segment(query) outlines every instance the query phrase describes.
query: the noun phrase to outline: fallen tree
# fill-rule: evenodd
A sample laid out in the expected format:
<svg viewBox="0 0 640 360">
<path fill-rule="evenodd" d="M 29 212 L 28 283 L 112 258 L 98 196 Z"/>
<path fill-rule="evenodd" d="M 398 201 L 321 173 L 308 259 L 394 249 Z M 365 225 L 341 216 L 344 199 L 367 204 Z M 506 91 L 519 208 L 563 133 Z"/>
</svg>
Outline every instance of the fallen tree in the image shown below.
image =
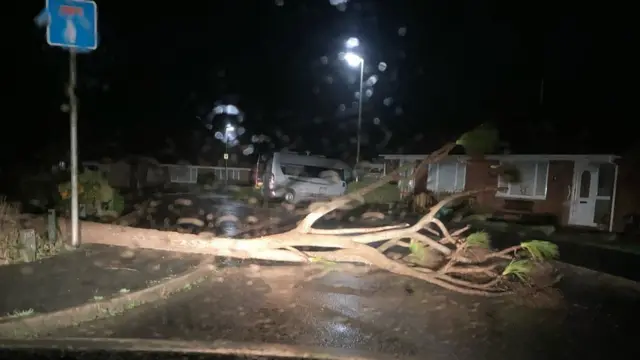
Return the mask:
<svg viewBox="0 0 640 360">
<path fill-rule="evenodd" d="M 442 200 L 413 225 L 406 224 L 369 228 L 334 229 L 330 230 L 313 228 L 314 223 L 332 211 L 352 206 L 354 202 L 361 202 L 364 195 L 393 180 L 397 180 L 400 174 L 408 168 L 403 167 L 369 185 L 354 192 L 325 203 L 315 203 L 310 206 L 307 214 L 294 229 L 282 233 L 248 239 L 210 237 L 206 238 L 197 235 L 133 228 L 115 225 L 82 222 L 82 242 L 216 255 L 234 257 L 296 262 L 315 262 L 319 261 L 364 263 L 400 275 L 416 278 L 450 290 L 472 295 L 489 296 L 498 296 L 511 293 L 520 289 L 541 289 L 553 285 L 553 281 L 547 281 L 551 274 L 544 260 L 557 256 L 557 247 L 551 243 L 540 241 L 530 241 L 499 251 L 491 250 L 488 234 L 481 232 L 468 234 L 468 227 L 450 231 L 436 216 L 439 210 L 452 202 L 487 191 L 495 191 L 496 187 L 454 194 Z M 429 164 L 438 162 L 457 145 L 450 142 L 425 158 L 417 168 L 424 168 Z M 389 250 L 396 247 L 409 248 L 409 254 L 398 259 L 387 256 Z M 326 249 L 325 251 L 301 251 L 310 247 Z"/>
</svg>

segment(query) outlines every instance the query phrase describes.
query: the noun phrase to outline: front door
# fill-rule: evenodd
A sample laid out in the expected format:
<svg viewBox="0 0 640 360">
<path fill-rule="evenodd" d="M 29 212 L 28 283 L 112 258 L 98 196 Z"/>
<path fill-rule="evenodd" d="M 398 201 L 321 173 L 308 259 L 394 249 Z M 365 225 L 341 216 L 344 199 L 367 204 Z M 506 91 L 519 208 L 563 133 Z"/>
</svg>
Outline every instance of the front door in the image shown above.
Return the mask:
<svg viewBox="0 0 640 360">
<path fill-rule="evenodd" d="M 598 175 L 599 167 L 587 161 L 575 161 L 574 175 L 571 198 L 571 203 L 569 221 L 570 225 L 594 227 L 598 225 L 594 221 L 598 187 Z"/>
</svg>

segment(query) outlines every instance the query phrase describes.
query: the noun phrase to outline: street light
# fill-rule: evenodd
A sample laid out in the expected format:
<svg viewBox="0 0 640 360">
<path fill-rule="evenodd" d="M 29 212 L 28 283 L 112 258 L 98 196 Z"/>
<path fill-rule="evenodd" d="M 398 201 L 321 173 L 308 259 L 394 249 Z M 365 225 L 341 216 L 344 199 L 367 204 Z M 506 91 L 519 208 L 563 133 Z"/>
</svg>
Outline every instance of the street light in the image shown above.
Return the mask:
<svg viewBox="0 0 640 360">
<path fill-rule="evenodd" d="M 344 55 L 344 59 L 350 67 L 355 67 L 360 66 L 360 81 L 359 86 L 358 109 L 357 138 L 357 144 L 356 165 L 358 164 L 360 159 L 361 129 L 362 120 L 363 90 L 364 61 L 362 57 L 352 52 L 349 52 Z M 353 47 L 354 42 L 352 42 L 353 37 L 347 41 L 347 48 Z M 357 45 L 357 38 L 355 44 Z"/>
<path fill-rule="evenodd" d="M 359 39 L 354 37 L 350 37 L 346 42 L 346 45 L 347 49 L 351 49 L 355 48 L 359 46 Z"/>
<path fill-rule="evenodd" d="M 230 133 L 236 130 L 235 129 L 231 124 L 227 124 L 225 128 L 225 152 L 224 156 L 225 164 L 225 185 L 227 185 L 228 181 L 228 160 L 229 156 L 228 151 L 229 133 Z"/>
</svg>

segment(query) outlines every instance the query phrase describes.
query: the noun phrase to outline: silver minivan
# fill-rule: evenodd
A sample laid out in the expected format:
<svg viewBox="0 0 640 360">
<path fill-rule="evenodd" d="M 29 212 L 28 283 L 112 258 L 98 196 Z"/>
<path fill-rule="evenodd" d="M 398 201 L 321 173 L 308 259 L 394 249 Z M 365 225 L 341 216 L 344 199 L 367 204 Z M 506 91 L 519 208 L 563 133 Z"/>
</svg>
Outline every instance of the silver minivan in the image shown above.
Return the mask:
<svg viewBox="0 0 640 360">
<path fill-rule="evenodd" d="M 347 188 L 347 182 L 352 176 L 352 170 L 345 162 L 335 159 L 330 159 L 319 156 L 305 155 L 289 152 L 276 152 L 267 157 L 261 176 L 256 176 L 256 185 L 261 187 L 263 196 L 267 199 L 283 199 L 290 203 L 296 203 L 304 200 L 325 199 L 344 195 Z M 262 179 L 259 185 L 257 179 Z M 261 168 L 258 164 L 257 169 Z"/>
</svg>

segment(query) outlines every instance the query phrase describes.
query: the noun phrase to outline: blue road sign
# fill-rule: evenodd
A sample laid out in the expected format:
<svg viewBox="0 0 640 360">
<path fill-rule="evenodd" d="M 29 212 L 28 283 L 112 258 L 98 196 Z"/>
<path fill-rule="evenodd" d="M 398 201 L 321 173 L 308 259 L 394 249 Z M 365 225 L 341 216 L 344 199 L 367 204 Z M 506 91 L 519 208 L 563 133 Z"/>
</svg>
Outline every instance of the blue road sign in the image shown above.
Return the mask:
<svg viewBox="0 0 640 360">
<path fill-rule="evenodd" d="M 82 0 L 47 0 L 45 10 L 48 14 L 47 41 L 49 45 L 82 51 L 87 51 L 94 50 L 98 47 L 97 6 L 95 2 Z M 43 15 L 41 14 L 36 19 L 36 23 L 42 22 Z"/>
</svg>

